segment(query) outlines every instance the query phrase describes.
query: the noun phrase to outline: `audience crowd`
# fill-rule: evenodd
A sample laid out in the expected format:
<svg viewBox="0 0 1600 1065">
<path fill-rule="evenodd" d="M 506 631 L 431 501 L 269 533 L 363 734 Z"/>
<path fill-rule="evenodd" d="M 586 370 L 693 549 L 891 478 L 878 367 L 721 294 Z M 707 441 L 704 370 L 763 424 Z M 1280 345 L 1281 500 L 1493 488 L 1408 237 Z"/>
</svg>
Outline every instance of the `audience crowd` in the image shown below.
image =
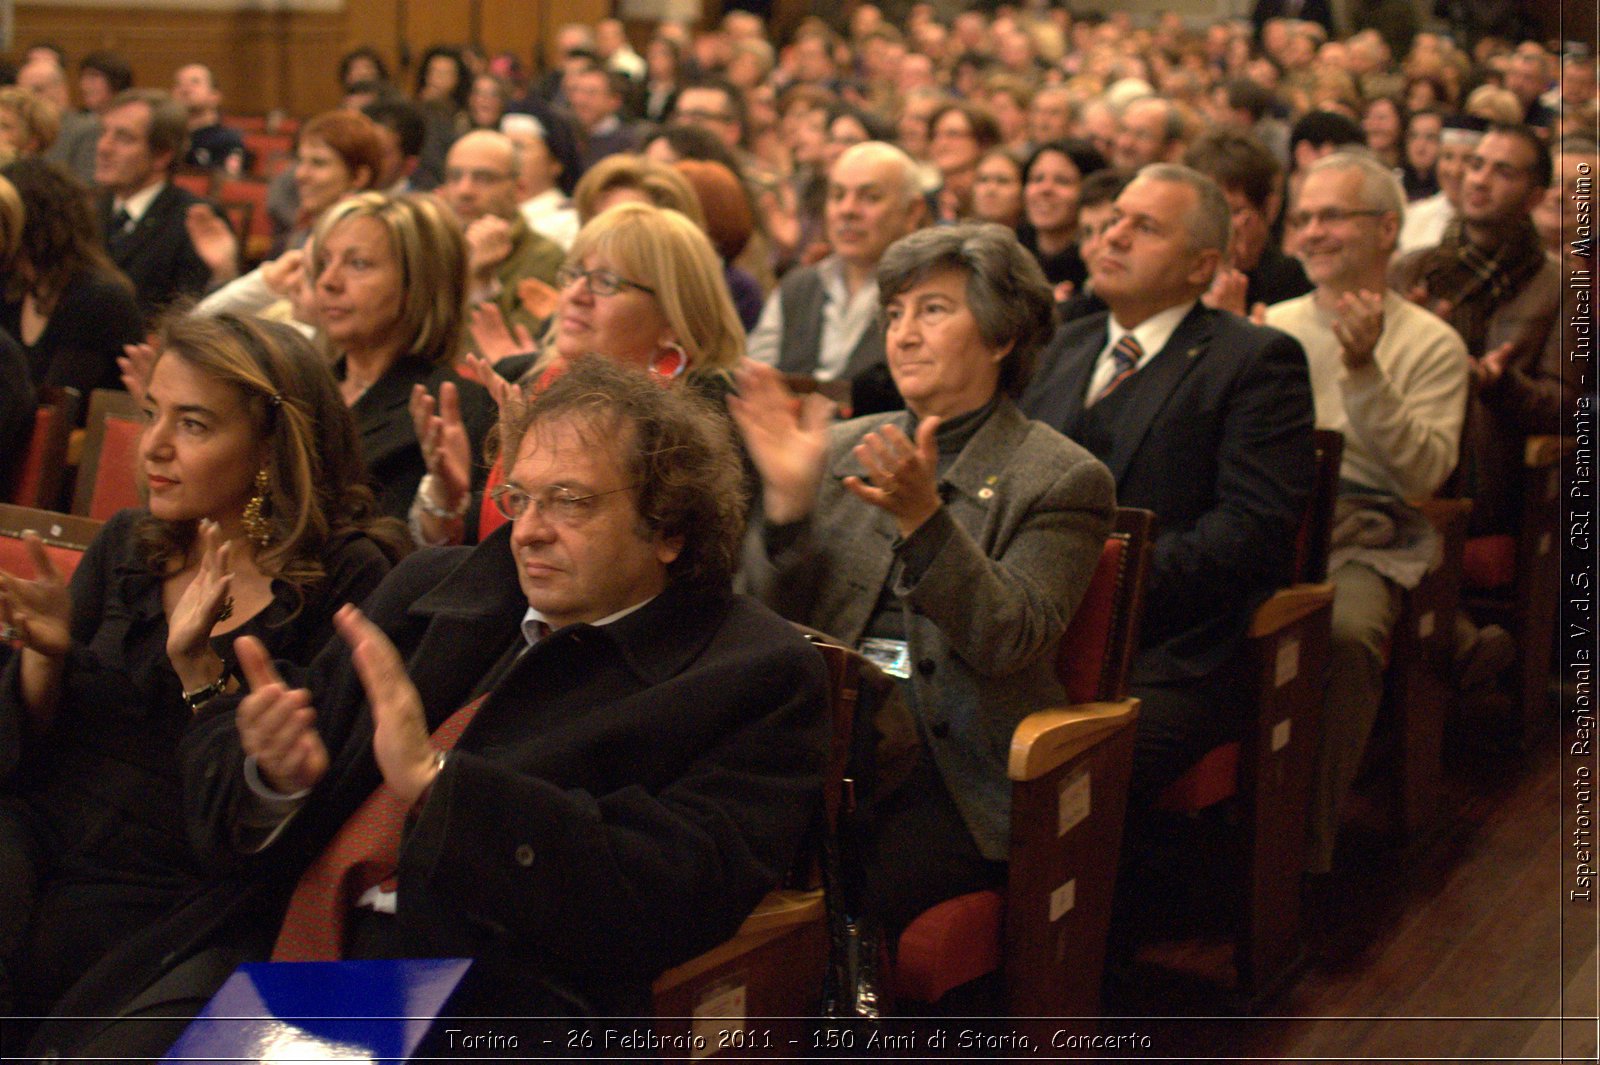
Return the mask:
<svg viewBox="0 0 1600 1065">
<path fill-rule="evenodd" d="M 816 804 L 825 747 L 822 666 L 784 618 L 856 646 L 898 684 L 913 750 L 871 806 L 856 906 L 891 935 L 936 901 L 1004 881 L 1010 829 L 1006 750 L 1018 720 L 1062 698 L 1053 651 L 1084 592 L 1117 505 L 1153 509 L 1158 523 L 1131 691 L 1141 699 L 1126 838 L 1135 851 L 1162 789 L 1241 727 L 1228 678 L 1256 607 L 1289 581 L 1314 479 L 1313 429 L 1345 436 L 1332 531 L 1333 644 L 1308 829 L 1309 874 L 1333 869 L 1342 813 L 1382 698 L 1384 662 L 1404 596 L 1439 559 L 1440 540 L 1417 504 L 1439 492 L 1473 498 L 1473 535 L 1517 534 L 1524 437 L 1558 432 L 1577 395 L 1560 292 L 1593 254 L 1564 231 L 1597 158 L 1595 46 L 1529 40 L 1459 4 L 1457 24 L 1421 25 L 1409 4 L 1354 3 L 1341 36 L 1327 3 L 1259 0 L 1253 19 L 1207 23 L 1041 8 L 861 4 L 774 41 L 759 15 L 735 8 L 714 25 L 563 25 L 548 70 L 476 45 L 437 44 L 404 72 L 367 47 L 339 62 L 339 109 L 286 119 L 292 152 L 251 139 L 211 69 L 191 62 L 163 86 L 137 84 L 124 57 L 35 45 L 8 65 L 0 92 L 0 489 L 9 485 L 38 390 L 126 388 L 145 412 L 135 475 L 147 504 L 108 520 L 69 581 L 30 536 L 35 573 L 0 573 L 0 1013 L 53 1018 L 5 1025 L 0 1052 L 155 1057 L 238 961 L 450 955 L 482 962 L 453 1010 L 493 1015 L 636 1012 L 654 975 L 725 938 L 791 866 Z M 1510 720 L 1511 635 L 1460 612 L 1453 673 L 1468 719 L 1486 736 Z M 267 227 L 245 226 L 223 184 L 253 182 Z"/>
</svg>

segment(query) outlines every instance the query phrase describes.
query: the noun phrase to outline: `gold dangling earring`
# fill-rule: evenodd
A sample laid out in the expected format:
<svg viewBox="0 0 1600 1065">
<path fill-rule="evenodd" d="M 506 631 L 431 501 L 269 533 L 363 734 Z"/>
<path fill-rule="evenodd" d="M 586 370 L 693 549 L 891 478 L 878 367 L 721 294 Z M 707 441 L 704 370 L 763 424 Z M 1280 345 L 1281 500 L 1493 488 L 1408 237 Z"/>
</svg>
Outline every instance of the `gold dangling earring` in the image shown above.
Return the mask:
<svg viewBox="0 0 1600 1065">
<path fill-rule="evenodd" d="M 247 538 L 259 548 L 267 548 L 271 539 L 271 531 L 264 514 L 269 483 L 267 468 L 262 467 L 255 477 L 253 494 L 246 504 L 242 516 L 242 524 Z"/>
</svg>

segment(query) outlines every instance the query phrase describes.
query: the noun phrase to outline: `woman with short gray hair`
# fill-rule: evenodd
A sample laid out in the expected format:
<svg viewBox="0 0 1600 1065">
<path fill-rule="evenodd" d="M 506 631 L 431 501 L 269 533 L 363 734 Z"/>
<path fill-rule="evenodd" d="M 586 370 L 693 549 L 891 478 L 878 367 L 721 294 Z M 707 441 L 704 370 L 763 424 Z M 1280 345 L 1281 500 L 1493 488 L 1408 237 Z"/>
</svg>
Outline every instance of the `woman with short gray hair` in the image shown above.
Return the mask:
<svg viewBox="0 0 1600 1065">
<path fill-rule="evenodd" d="M 1111 518 L 1114 485 L 1108 471 L 1084 449 L 1018 411 L 1010 396 L 1022 388 L 1050 328 L 1051 295 L 1038 265 L 1004 226 L 981 224 L 923 229 L 890 246 L 878 267 L 888 367 L 909 409 L 830 425 L 825 401 L 814 395 L 799 403 L 771 368 L 751 365 L 728 403 L 763 482 L 762 513 L 746 541 L 745 585 L 792 620 L 812 625 L 861 650 L 900 681 L 920 744 L 901 784 L 875 797 L 867 831 L 863 911 L 897 935 L 919 912 L 949 897 L 1003 883 L 1008 847 L 1010 789 L 1005 764 L 1012 732 L 1023 717 L 1065 697 L 1054 672 L 1054 650 L 1094 571 Z"/>
</svg>

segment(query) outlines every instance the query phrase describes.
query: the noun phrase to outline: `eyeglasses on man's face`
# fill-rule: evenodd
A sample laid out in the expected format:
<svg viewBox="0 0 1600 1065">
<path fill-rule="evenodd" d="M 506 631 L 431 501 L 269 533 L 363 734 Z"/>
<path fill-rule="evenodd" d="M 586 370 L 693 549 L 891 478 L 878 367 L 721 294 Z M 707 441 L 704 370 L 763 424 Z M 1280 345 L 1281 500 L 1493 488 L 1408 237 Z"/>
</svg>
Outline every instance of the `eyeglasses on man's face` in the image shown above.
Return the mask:
<svg viewBox="0 0 1600 1065">
<path fill-rule="evenodd" d="M 1331 226 L 1340 224 L 1357 217 L 1378 217 L 1388 212 L 1376 209 L 1350 209 L 1332 207 L 1313 211 L 1295 211 L 1287 216 L 1286 223 L 1291 229 L 1304 229 L 1314 222 L 1320 223 L 1324 226 Z"/>
<path fill-rule="evenodd" d="M 563 486 L 551 485 L 530 492 L 507 482 L 491 490 L 489 494 L 498 511 L 510 521 L 515 521 L 532 509 L 546 522 L 570 528 L 580 526 L 593 516 L 602 498 L 638 487 L 631 485 L 601 492 L 581 494 Z"/>
</svg>

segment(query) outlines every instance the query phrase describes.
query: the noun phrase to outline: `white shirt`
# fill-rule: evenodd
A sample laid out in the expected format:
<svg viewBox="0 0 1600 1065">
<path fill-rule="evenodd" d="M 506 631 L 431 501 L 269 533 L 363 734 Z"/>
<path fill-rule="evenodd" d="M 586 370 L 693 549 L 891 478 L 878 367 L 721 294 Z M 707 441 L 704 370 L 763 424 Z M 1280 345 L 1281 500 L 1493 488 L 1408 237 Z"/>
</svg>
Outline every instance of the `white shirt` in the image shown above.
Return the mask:
<svg viewBox="0 0 1600 1065">
<path fill-rule="evenodd" d="M 579 215 L 569 199 L 557 188 L 551 188 L 521 203 L 520 209 L 526 222 L 531 229 L 553 241 L 564 250 L 569 250 L 580 228 Z"/>
<path fill-rule="evenodd" d="M 1420 249 L 1435 247 L 1440 243 L 1450 222 L 1455 216 L 1455 211 L 1444 194 L 1441 192 L 1407 205 L 1398 240 L 1396 256 Z"/>
<path fill-rule="evenodd" d="M 814 266 L 825 293 L 818 352 L 813 375 L 820 381 L 834 380 L 845 368 L 852 353 L 868 328 L 878 328 L 878 287 L 875 277 L 863 284 L 852 294 L 847 290 L 844 259 L 837 255 L 830 255 Z M 778 364 L 784 332 L 781 286 L 772 293 L 747 341 L 747 356 L 773 367 Z"/>
<path fill-rule="evenodd" d="M 153 201 L 166 186 L 166 182 L 158 181 L 121 201 L 113 200 L 112 210 L 113 218 L 118 209 L 126 211 L 130 220 L 123 231 L 129 231 L 133 229 L 148 210 Z"/>
<path fill-rule="evenodd" d="M 1125 329 L 1118 324 L 1114 314 L 1108 315 L 1108 341 L 1098 357 L 1085 394 L 1086 402 L 1097 395 L 1116 373 L 1116 365 L 1111 353 L 1123 337 L 1131 333 L 1139 343 L 1143 353 L 1135 368 L 1135 372 L 1142 370 L 1166 345 L 1179 324 L 1198 301 L 1192 300 L 1185 303 L 1168 308 L 1148 318 L 1132 329 Z"/>
</svg>

